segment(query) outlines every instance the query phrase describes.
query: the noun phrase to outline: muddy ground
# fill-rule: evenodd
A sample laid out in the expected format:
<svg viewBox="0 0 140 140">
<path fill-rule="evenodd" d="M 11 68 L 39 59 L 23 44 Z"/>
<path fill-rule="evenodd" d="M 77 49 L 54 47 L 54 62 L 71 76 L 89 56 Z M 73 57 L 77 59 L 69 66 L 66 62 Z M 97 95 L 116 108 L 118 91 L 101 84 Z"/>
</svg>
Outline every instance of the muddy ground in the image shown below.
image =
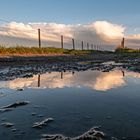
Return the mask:
<svg viewBox="0 0 140 140">
<path fill-rule="evenodd" d="M 27 64 L 50 63 L 57 63 L 66 62 L 64 63 L 71 62 L 90 61 L 97 62 L 103 62 L 112 61 L 124 63 L 140 63 L 140 53 L 119 53 L 121 54 L 115 53 L 95 53 L 97 54 L 85 55 L 61 55 L 39 56 L 0 56 L 0 64 L 1 66 L 16 65 Z"/>
<path fill-rule="evenodd" d="M 19 57 L 0 57 L 0 80 L 12 80 L 16 78 L 25 77 L 31 77 L 35 74 L 41 74 L 47 72 L 54 72 L 52 71 L 58 72 L 73 71 L 71 72 L 78 71 L 85 71 L 89 69 L 95 70 L 99 70 L 105 72 L 107 72 L 114 69 L 114 68 L 118 67 L 121 69 L 123 69 L 131 71 L 140 72 L 140 54 L 125 54 L 105 53 L 96 53 L 98 54 L 86 55 L 74 56 L 70 55 L 56 56 L 41 56 L 23 57 L 25 56 Z M 114 65 L 113 63 L 109 63 L 105 65 L 106 62 L 114 62 Z"/>
</svg>

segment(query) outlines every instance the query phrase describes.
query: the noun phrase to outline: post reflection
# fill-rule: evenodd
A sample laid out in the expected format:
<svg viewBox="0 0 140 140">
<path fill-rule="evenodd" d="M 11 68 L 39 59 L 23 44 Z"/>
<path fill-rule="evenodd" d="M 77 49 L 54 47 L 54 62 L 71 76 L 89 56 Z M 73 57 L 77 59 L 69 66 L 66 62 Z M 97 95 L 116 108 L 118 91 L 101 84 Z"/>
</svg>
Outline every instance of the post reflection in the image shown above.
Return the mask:
<svg viewBox="0 0 140 140">
<path fill-rule="evenodd" d="M 75 88 L 80 87 L 89 88 L 94 90 L 105 91 L 115 88 L 118 88 L 127 84 L 127 77 L 137 78 L 136 79 L 136 80 L 140 79 L 140 75 L 139 73 L 123 71 L 124 70 L 116 70 L 108 72 L 92 71 L 88 71 L 75 73 L 74 71 L 68 72 L 54 72 L 42 74 L 34 75 L 33 77 L 29 78 L 18 78 L 14 80 L 10 81 L 4 81 L 0 82 L 0 88 L 8 88 L 12 89 L 25 88 L 49 88 L 49 89 L 62 88 L 68 87 Z M 124 78 L 125 76 L 125 80 Z"/>
<path fill-rule="evenodd" d="M 38 83 L 37 87 L 40 87 L 41 85 L 41 75 L 39 73 L 38 78 Z"/>
<path fill-rule="evenodd" d="M 123 77 L 125 77 L 125 71 L 122 71 Z"/>
<path fill-rule="evenodd" d="M 72 75 L 76 74 L 75 73 L 75 71 L 72 71 Z"/>
<path fill-rule="evenodd" d="M 61 79 L 63 79 L 63 72 L 61 72 Z"/>
<path fill-rule="evenodd" d="M 37 87 L 41 87 L 41 76 L 42 75 L 38 74 L 37 83 Z M 60 79 L 63 80 L 64 78 L 64 72 L 62 72 L 64 71 L 60 72 Z M 76 71 L 72 71 L 72 75 L 74 76 L 75 72 Z M 50 72 L 49 74 L 51 74 Z M 67 74 L 66 73 L 66 75 L 67 75 Z M 47 82 L 47 79 L 46 80 Z"/>
</svg>

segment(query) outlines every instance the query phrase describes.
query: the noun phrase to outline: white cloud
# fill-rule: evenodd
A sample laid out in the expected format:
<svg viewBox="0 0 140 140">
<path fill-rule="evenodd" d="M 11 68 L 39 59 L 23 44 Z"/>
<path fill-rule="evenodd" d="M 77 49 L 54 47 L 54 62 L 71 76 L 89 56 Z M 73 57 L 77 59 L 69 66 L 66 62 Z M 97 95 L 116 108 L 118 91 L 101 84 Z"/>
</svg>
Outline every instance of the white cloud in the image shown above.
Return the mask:
<svg viewBox="0 0 140 140">
<path fill-rule="evenodd" d="M 53 23 L 28 23 L 28 24 L 12 22 L 3 26 L 1 26 L 2 31 L 0 31 L 0 34 L 3 35 L 10 35 L 15 37 L 19 37 L 35 39 L 37 38 L 37 29 L 40 28 L 41 28 L 42 32 L 42 38 L 45 40 L 49 40 L 49 38 L 52 42 L 53 38 L 55 42 L 56 41 L 56 37 L 59 38 L 62 34 L 67 37 L 71 37 L 83 34 L 85 34 L 85 32 L 90 35 L 93 34 L 91 35 L 101 36 L 105 36 L 110 39 L 113 37 L 113 39 L 116 38 L 121 37 L 123 33 L 122 33 L 124 29 L 120 26 L 115 25 L 104 21 L 98 21 L 96 22 L 91 24 L 83 25 L 78 24 L 74 25 L 69 25 Z M 86 41 L 86 37 L 85 35 L 85 39 Z M 109 30 L 110 28 L 110 32 Z"/>
<path fill-rule="evenodd" d="M 35 39 L 37 37 L 36 32 L 31 25 L 27 24 L 26 25 L 22 23 L 11 22 L 11 23 L 1 26 L 0 35 L 4 35 L 16 37 L 21 38 L 28 38 Z"/>
<path fill-rule="evenodd" d="M 127 39 L 134 40 L 140 40 L 140 34 L 135 34 L 131 35 L 127 35 Z"/>
<path fill-rule="evenodd" d="M 105 91 L 113 88 L 119 87 L 125 84 L 125 82 L 123 78 L 123 73 L 120 71 L 112 71 L 114 72 L 106 73 L 102 73 L 99 77 L 98 76 L 94 86 L 94 88 L 97 90 Z"/>
<path fill-rule="evenodd" d="M 63 35 L 69 37 L 73 37 L 73 36 L 71 29 L 73 28 L 68 25 L 52 23 L 31 23 L 27 24 L 21 23 L 11 22 L 11 23 L 1 26 L 0 35 L 12 36 L 13 37 L 29 39 L 37 39 L 38 37 L 37 31 L 39 27 L 41 30 L 41 36 L 42 40 L 51 41 L 59 41 L 60 39 L 60 35 Z"/>
<path fill-rule="evenodd" d="M 71 88 L 75 87 L 78 88 L 83 87 L 90 88 L 94 90 L 102 91 L 106 91 L 111 89 L 120 87 L 125 85 L 126 83 L 127 85 L 127 78 L 129 77 L 133 78 L 138 83 L 140 82 L 135 79 L 140 79 L 140 73 L 130 72 L 125 71 L 125 73 L 119 70 L 115 70 L 107 73 L 103 73 L 95 71 L 87 71 L 83 73 L 84 72 L 79 72 L 74 75 L 73 74 L 68 72 L 64 73 L 63 74 L 63 79 L 61 79 L 61 73 L 57 72 L 48 73 L 46 74 L 42 74 L 40 77 L 40 88 L 48 88 L 52 89 L 59 88 L 71 87 Z M 38 75 L 33 76 L 35 77 L 29 78 L 19 78 L 11 81 L 1 82 L 0 83 L 0 88 L 9 88 L 13 89 L 24 88 L 28 88 L 28 87 L 32 88 L 36 88 L 38 84 Z"/>
<path fill-rule="evenodd" d="M 97 22 L 93 23 L 93 28 L 94 26 L 95 30 L 97 33 L 98 34 L 103 38 L 109 40 L 107 39 L 113 40 L 122 38 L 124 35 L 125 28 L 123 26 L 115 24 L 110 23 L 106 21 L 95 21 Z"/>
<path fill-rule="evenodd" d="M 103 44 L 110 45 L 116 47 L 120 42 L 122 37 L 124 36 L 125 28 L 124 26 L 115 24 L 105 21 L 97 21 L 90 24 L 79 24 L 71 25 L 52 23 L 26 23 L 28 24 L 13 22 L 4 25 L 0 25 L 0 37 L 4 36 L 5 38 L 5 42 L 9 42 L 9 44 L 15 42 L 15 44 L 17 44 L 15 40 L 16 37 L 17 39 L 17 43 L 20 38 L 19 44 L 21 42 L 25 42 L 25 45 L 28 41 L 27 40 L 37 41 L 38 36 L 37 33 L 37 29 L 40 28 L 41 30 L 41 37 L 42 41 L 45 41 L 53 44 L 58 46 L 58 42 L 60 45 L 60 35 L 64 35 L 65 39 L 64 37 L 65 42 L 70 44 L 73 37 L 78 40 L 82 40 L 86 42 L 98 44 Z M 138 45 L 138 41 L 136 40 L 140 39 L 140 34 L 136 34 L 138 35 L 125 35 L 128 40 L 129 44 L 133 43 L 133 45 Z M 13 42 L 11 38 L 15 38 L 13 40 Z"/>
</svg>

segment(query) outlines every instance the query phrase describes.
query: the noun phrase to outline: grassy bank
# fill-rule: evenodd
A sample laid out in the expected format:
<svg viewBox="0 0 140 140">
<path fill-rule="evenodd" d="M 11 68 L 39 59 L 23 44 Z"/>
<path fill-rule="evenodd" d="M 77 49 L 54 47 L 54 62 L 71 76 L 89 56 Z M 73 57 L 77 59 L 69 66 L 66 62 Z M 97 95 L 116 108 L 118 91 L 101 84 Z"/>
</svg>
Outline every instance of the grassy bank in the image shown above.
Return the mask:
<svg viewBox="0 0 140 140">
<path fill-rule="evenodd" d="M 94 51 L 86 50 L 71 50 L 58 48 L 50 47 L 41 47 L 43 48 L 31 47 L 18 46 L 14 47 L 4 47 L 0 46 L 0 55 L 28 55 L 26 56 L 31 55 L 43 55 L 54 54 L 58 54 L 67 55 L 65 54 L 74 55 L 78 55 L 89 54 L 93 52 Z"/>
<path fill-rule="evenodd" d="M 40 48 L 36 47 L 28 47 L 20 46 L 12 47 L 8 47 L 0 46 L 0 56 L 26 56 L 47 55 L 86 55 L 90 54 L 99 55 L 100 57 L 100 53 L 102 55 L 107 55 L 109 57 L 112 55 L 118 57 L 129 57 L 140 56 L 140 50 L 126 49 L 128 48 L 124 49 L 118 49 L 114 52 L 107 51 L 103 51 L 87 50 L 71 50 L 58 48 L 52 47 L 44 47 Z"/>
<path fill-rule="evenodd" d="M 117 48 L 115 52 L 118 53 L 140 53 L 140 49 L 136 49 L 126 48 L 120 49 L 122 48 L 118 48 L 118 50 Z"/>
</svg>

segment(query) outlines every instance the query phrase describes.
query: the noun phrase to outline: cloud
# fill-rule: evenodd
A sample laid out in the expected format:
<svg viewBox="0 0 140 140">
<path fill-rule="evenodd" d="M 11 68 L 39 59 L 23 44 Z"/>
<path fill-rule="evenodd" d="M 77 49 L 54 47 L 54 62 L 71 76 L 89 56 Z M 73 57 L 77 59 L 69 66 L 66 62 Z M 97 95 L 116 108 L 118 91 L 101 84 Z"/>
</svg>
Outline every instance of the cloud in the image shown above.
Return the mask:
<svg viewBox="0 0 140 140">
<path fill-rule="evenodd" d="M 50 74 L 44 74 L 40 76 L 41 82 L 41 88 L 49 88 L 51 89 L 69 87 L 74 87 L 78 88 L 83 87 L 87 87 L 93 89 L 99 90 L 100 91 L 104 91 L 117 87 L 122 86 L 124 83 L 122 75 L 122 72 L 118 71 L 107 73 L 101 73 L 96 71 L 94 72 L 88 71 L 86 72 L 82 72 L 76 73 L 74 76 L 73 74 L 68 72 L 64 73 L 63 74 L 63 79 L 61 79 L 61 73 L 55 72 L 54 72 Z M 30 78 L 19 78 L 12 81 L 2 82 L 0 82 L 0 87 L 7 87 L 13 89 L 31 87 L 37 87 L 38 81 L 38 77 L 36 74 L 34 77 Z M 92 72 L 92 77 L 91 75 Z"/>
<path fill-rule="evenodd" d="M 68 28 L 66 30 L 66 26 L 61 24 L 50 23 L 46 24 L 48 23 L 32 23 L 26 24 L 20 23 L 12 22 L 10 23 L 5 25 L 1 27 L 0 34 L 1 35 L 12 37 L 26 39 L 33 40 L 37 40 L 38 38 L 38 30 L 40 27 L 41 31 L 41 39 L 44 41 L 51 41 L 56 42 L 60 41 L 60 35 L 63 34 L 66 36 L 71 37 L 72 37 L 72 35 Z"/>
<path fill-rule="evenodd" d="M 32 27 L 31 25 L 27 24 L 26 25 L 22 23 L 10 22 L 12 23 L 6 24 L 0 27 L 1 31 L 0 29 L 0 35 L 10 36 L 20 38 L 25 38 L 36 39 L 37 37 L 36 32 Z"/>
<path fill-rule="evenodd" d="M 105 21 L 97 21 L 92 23 L 86 24 L 67 24 L 47 23 L 26 23 L 28 24 L 22 23 L 12 22 L 7 24 L 1 25 L 0 26 L 0 37 L 5 39 L 0 39 L 1 42 L 12 44 L 13 44 L 14 41 L 16 45 L 18 41 L 20 44 L 21 42 L 28 45 L 28 41 L 31 44 L 37 44 L 38 35 L 37 31 L 39 27 L 41 30 L 41 37 L 42 41 L 52 45 L 60 46 L 60 36 L 64 34 L 64 38 L 65 44 L 66 42 L 68 46 L 71 46 L 71 39 L 74 38 L 76 39 L 76 43 L 79 44 L 80 48 L 81 41 L 97 44 L 102 44 L 108 46 L 112 46 L 116 47 L 120 42 L 125 33 L 126 28 L 124 26 L 120 25 L 119 25 Z M 128 40 L 129 43 L 134 45 L 138 45 L 138 39 L 140 39 L 140 34 L 136 34 L 138 35 L 125 35 Z"/>
<path fill-rule="evenodd" d="M 95 28 L 96 33 L 100 35 L 100 37 L 108 41 L 109 40 L 114 40 L 122 38 L 124 35 L 125 28 L 123 26 L 115 24 L 110 23 L 106 21 L 95 21 L 97 22 L 93 23 L 93 27 Z"/>
<path fill-rule="evenodd" d="M 107 73 L 103 73 L 98 77 L 97 77 L 94 87 L 97 91 L 98 90 L 104 91 L 114 88 L 119 87 L 125 84 L 125 82 L 123 78 L 123 73 L 120 71 L 112 71 L 114 72 Z"/>
<path fill-rule="evenodd" d="M 106 91 L 115 88 L 121 87 L 127 84 L 128 81 L 130 81 L 130 77 L 132 78 L 131 81 L 133 80 L 136 82 L 134 83 L 139 83 L 140 75 L 140 74 L 135 72 L 131 72 L 125 71 L 123 74 L 123 72 L 119 70 L 115 70 L 107 73 L 105 73 L 94 71 L 79 72 L 74 75 L 73 74 L 69 72 L 63 73 L 63 79 L 61 79 L 61 73 L 57 72 L 55 72 L 43 74 L 40 77 L 40 88 L 47 88 L 52 89 L 69 87 L 71 88 L 75 87 L 76 88 L 84 87 L 89 88 L 95 90 L 102 91 Z M 29 78 L 20 78 L 10 81 L 8 81 L 0 82 L 0 88 L 9 88 L 13 89 L 24 88 L 28 88 L 28 87 L 32 88 L 36 88 L 38 85 L 38 75 L 33 76 L 35 77 Z"/>
</svg>

